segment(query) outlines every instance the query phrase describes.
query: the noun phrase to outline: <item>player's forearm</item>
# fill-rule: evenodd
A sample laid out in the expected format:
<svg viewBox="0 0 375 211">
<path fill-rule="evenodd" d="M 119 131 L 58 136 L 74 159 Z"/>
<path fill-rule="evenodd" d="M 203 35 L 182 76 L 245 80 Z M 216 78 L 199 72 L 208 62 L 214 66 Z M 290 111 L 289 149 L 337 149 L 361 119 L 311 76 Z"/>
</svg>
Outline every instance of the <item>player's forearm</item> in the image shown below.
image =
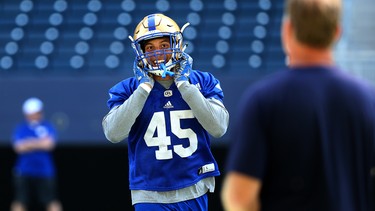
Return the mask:
<svg viewBox="0 0 375 211">
<path fill-rule="evenodd" d="M 237 204 L 233 203 L 230 201 L 223 201 L 223 206 L 225 211 L 257 211 L 261 210 L 257 207 L 260 205 L 254 204 L 248 206 L 244 206 Z"/>
<path fill-rule="evenodd" d="M 231 172 L 226 175 L 222 185 L 221 198 L 222 204 L 225 211 L 259 211 L 260 207 L 259 196 L 261 184 L 260 180 L 235 172 Z"/>
<path fill-rule="evenodd" d="M 13 149 L 14 147 L 14 151 L 19 154 L 25 153 L 32 150 L 29 148 L 27 144 L 21 142 L 17 142 L 19 143 L 14 144 Z"/>
<path fill-rule="evenodd" d="M 48 136 L 47 137 L 41 138 L 32 138 L 21 141 L 15 144 L 14 148 L 17 153 L 25 153 L 30 151 L 39 150 L 43 150 L 48 151 L 53 149 L 55 145 L 54 141 L 53 141 L 52 137 Z"/>
<path fill-rule="evenodd" d="M 203 127 L 209 133 L 214 137 L 218 138 L 224 135 L 227 130 L 229 122 L 229 114 L 226 108 L 219 101 L 212 99 L 206 99 L 200 92 L 196 86 L 185 83 L 187 84 L 180 85 L 179 90 L 183 98 L 187 103 L 192 110 L 195 116 Z"/>
<path fill-rule="evenodd" d="M 49 151 L 53 149 L 54 149 L 55 145 L 55 143 L 52 137 L 48 136 L 46 137 L 45 137 L 34 143 L 33 144 L 33 148 L 36 149 Z"/>
<path fill-rule="evenodd" d="M 139 87 L 123 104 L 119 106 L 112 109 L 103 119 L 102 124 L 104 132 L 107 139 L 113 143 L 116 143 L 121 141 L 128 137 L 130 130 L 136 119 L 141 112 L 146 101 L 148 96 L 148 94 L 143 88 Z"/>
</svg>

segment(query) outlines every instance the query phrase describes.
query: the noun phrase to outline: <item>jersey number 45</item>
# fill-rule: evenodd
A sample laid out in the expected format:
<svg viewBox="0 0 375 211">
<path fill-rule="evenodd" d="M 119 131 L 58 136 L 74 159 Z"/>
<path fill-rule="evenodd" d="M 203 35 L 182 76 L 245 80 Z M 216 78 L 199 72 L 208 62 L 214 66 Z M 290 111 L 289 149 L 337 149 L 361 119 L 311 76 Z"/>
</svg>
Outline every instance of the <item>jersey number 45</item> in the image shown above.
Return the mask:
<svg viewBox="0 0 375 211">
<path fill-rule="evenodd" d="M 144 139 L 148 147 L 158 147 L 158 150 L 155 151 L 155 155 L 157 160 L 164 160 L 173 158 L 173 153 L 171 149 L 168 149 L 168 146 L 171 145 L 171 140 L 170 136 L 167 136 L 166 120 L 163 111 L 154 113 L 144 136 Z M 180 120 L 183 119 L 195 118 L 191 110 L 180 110 L 178 111 L 170 111 L 170 118 L 171 132 L 175 135 L 180 139 L 188 139 L 189 143 L 188 147 L 184 148 L 182 144 L 174 145 L 173 150 L 176 154 L 183 158 L 191 156 L 197 149 L 198 145 L 198 141 L 196 133 L 191 129 L 182 129 L 180 126 Z M 154 137 L 154 134 L 157 134 L 157 137 Z"/>
</svg>

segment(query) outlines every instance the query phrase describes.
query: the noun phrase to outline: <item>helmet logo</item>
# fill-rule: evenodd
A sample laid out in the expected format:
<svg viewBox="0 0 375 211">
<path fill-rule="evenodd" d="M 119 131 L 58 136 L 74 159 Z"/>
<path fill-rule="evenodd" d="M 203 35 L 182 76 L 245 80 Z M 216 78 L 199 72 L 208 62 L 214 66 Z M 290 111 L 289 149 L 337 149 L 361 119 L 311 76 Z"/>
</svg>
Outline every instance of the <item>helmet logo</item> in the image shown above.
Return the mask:
<svg viewBox="0 0 375 211">
<path fill-rule="evenodd" d="M 148 27 L 149 31 L 151 31 L 156 30 L 155 21 L 155 15 L 149 15 L 148 18 Z"/>
</svg>

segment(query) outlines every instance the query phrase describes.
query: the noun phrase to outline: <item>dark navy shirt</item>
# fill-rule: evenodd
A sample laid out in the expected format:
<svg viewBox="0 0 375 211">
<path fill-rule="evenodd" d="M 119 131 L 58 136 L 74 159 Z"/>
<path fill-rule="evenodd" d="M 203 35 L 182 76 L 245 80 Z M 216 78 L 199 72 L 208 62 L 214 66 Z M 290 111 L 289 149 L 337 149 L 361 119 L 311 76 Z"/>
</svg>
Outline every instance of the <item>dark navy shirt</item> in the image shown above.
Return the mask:
<svg viewBox="0 0 375 211">
<path fill-rule="evenodd" d="M 233 145 L 229 154 L 226 171 L 236 171 L 260 179 L 262 183 L 261 196 L 262 210 L 292 210 L 367 211 L 372 209 L 372 189 L 370 170 L 373 165 L 372 161 L 374 146 L 375 121 L 374 96 L 373 90 L 367 85 L 333 67 L 308 67 L 289 70 L 279 72 L 252 86 L 246 91 L 240 104 L 240 115 L 236 122 Z"/>
</svg>

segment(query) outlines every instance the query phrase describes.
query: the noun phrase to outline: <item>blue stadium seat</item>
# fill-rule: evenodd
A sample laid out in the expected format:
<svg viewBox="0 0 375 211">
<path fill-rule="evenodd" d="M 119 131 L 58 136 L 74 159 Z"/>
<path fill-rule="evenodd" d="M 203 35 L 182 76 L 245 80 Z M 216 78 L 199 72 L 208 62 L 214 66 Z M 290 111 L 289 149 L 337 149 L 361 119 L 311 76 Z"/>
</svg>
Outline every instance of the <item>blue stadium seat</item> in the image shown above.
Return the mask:
<svg viewBox="0 0 375 211">
<path fill-rule="evenodd" d="M 138 0 L 126 0 L 122 1 L 112 0 L 100 1 L 102 7 L 94 11 L 88 5 L 91 1 L 78 1 L 66 0 L 66 10 L 56 8 L 55 1 L 23 1 L 4 0 L 0 4 L 0 23 L 2 27 L 0 34 L 0 60 L 5 57 L 9 57 L 14 61 L 12 66 L 6 72 L 28 73 L 41 70 L 35 66 L 36 57 L 45 56 L 49 61 L 47 67 L 43 68 L 45 73 L 68 74 L 75 72 L 83 72 L 87 75 L 106 74 L 116 72 L 121 72 L 130 67 L 134 59 L 134 53 L 130 46 L 130 42 L 127 36 L 133 34 L 133 30 L 141 19 L 146 15 L 152 13 L 162 12 L 171 17 L 181 26 L 186 23 L 189 14 L 193 14 L 200 22 L 191 25 L 191 32 L 197 32 L 196 37 L 184 40 L 191 43 L 190 49 L 195 68 L 226 74 L 231 74 L 240 71 L 271 71 L 284 65 L 284 57 L 280 42 L 280 25 L 283 5 L 281 1 L 266 1 L 218 1 L 214 0 L 204 1 L 199 0 L 185 1 L 164 1 L 165 5 L 157 5 L 158 1 Z M 263 65 L 254 69 L 249 63 L 249 59 L 253 54 L 261 59 Z M 71 60 L 81 55 L 85 62 L 83 66 L 79 68 L 72 67 Z M 124 49 L 120 52 L 113 52 L 110 48 L 111 44 L 116 41 L 121 42 Z M 11 37 L 11 32 L 16 28 L 24 31 L 24 36 L 18 40 Z M 262 41 L 264 47 L 258 52 L 254 52 L 251 47 L 254 40 Z M 229 51 L 217 51 L 216 46 L 218 42 L 227 42 Z M 92 36 L 89 40 L 79 35 L 81 31 L 85 27 L 92 32 Z M 53 48 L 52 52 L 41 51 L 41 45 L 48 40 Z M 52 26 L 59 35 L 53 39 L 46 35 L 47 31 Z M 225 59 L 225 64 L 221 66 L 212 62 L 215 56 L 220 56 Z M 265 31 L 264 35 L 253 33 L 256 26 Z M 85 23 L 83 16 L 89 13 L 94 18 Z M 82 45 L 85 49 L 76 49 L 77 43 L 86 42 L 88 46 Z M 14 48 L 4 49 L 7 45 L 13 47 L 18 45 L 18 51 L 14 52 Z M 50 22 L 51 14 L 55 14 L 53 19 L 60 22 Z M 26 15 L 30 19 L 22 25 Z M 223 19 L 223 14 L 226 14 L 230 19 Z M 224 32 L 220 35 L 219 30 L 224 27 Z M 25 14 L 20 16 L 19 21 L 15 18 L 21 14 Z M 21 26 L 17 26 L 17 21 L 21 22 Z M 0 72 L 5 69 L 0 66 Z M 119 21 L 119 17 L 126 18 Z"/>
</svg>

